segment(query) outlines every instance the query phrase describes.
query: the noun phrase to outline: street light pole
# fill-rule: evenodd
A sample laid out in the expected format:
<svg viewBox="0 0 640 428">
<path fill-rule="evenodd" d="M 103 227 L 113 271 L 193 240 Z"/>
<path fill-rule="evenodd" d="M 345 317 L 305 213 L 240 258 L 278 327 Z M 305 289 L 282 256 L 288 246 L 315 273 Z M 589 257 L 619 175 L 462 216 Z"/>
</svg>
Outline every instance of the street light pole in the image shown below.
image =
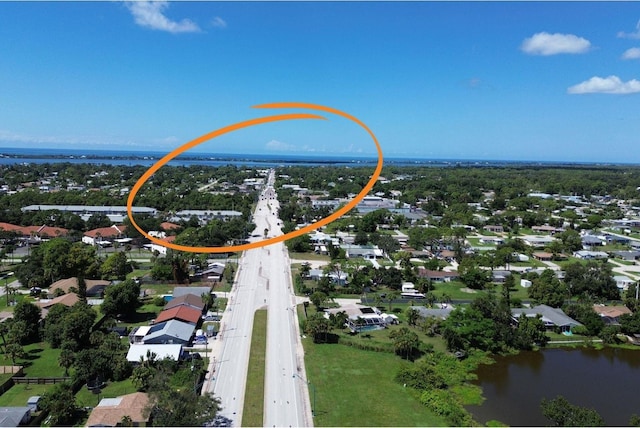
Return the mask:
<svg viewBox="0 0 640 428">
<path fill-rule="evenodd" d="M 312 414 L 315 418 L 316 400 L 316 392 L 315 387 L 312 383 L 296 373 L 293 373 L 293 378 L 297 377 L 303 381 L 309 386 L 311 387 L 312 391 L 312 409 L 311 407 Z"/>
<path fill-rule="evenodd" d="M 9 272 L 5 274 L 5 290 L 7 302 L 7 307 L 9 307 L 9 298 L 10 290 L 8 285 L 8 281 L 9 277 L 14 275 L 14 272 Z"/>
</svg>

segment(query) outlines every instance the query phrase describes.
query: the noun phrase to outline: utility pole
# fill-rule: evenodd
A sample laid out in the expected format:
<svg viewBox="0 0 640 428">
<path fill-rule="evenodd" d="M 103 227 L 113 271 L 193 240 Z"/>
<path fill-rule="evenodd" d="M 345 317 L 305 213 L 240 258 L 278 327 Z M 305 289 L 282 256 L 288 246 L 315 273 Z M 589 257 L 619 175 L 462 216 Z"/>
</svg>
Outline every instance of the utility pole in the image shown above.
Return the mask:
<svg viewBox="0 0 640 428">
<path fill-rule="evenodd" d="M 311 387 L 312 391 L 312 401 L 311 406 L 312 416 L 316 417 L 315 416 L 316 402 L 316 392 L 315 387 L 312 383 L 305 379 L 301 376 L 294 372 L 293 377 L 293 379 L 297 377 L 303 381 L 309 386 Z"/>
</svg>

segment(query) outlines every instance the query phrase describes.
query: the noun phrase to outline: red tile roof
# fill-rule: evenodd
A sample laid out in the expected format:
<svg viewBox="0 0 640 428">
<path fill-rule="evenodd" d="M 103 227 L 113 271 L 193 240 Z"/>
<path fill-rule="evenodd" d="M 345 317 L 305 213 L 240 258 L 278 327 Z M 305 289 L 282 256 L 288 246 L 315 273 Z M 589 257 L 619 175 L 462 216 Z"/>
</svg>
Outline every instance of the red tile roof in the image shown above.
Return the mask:
<svg viewBox="0 0 640 428">
<path fill-rule="evenodd" d="M 8 223 L 0 223 L 0 230 L 11 231 L 16 232 L 24 236 L 31 236 L 31 235 L 43 237 L 51 237 L 64 236 L 68 234 L 68 230 L 63 228 L 46 226 L 45 225 L 39 226 L 21 226 L 15 225 Z"/>
<path fill-rule="evenodd" d="M 114 226 L 94 229 L 86 232 L 83 234 L 90 237 L 95 238 L 100 234 L 100 237 L 105 238 L 113 238 L 118 237 L 124 234 L 127 226 L 121 225 L 112 225 Z"/>
<path fill-rule="evenodd" d="M 174 223 L 168 222 L 163 222 L 160 224 L 161 228 L 165 231 L 168 231 L 173 229 L 177 229 L 181 227 L 180 225 Z"/>
<path fill-rule="evenodd" d="M 0 230 L 9 231 L 13 231 L 17 232 L 22 233 L 23 229 L 23 227 L 21 226 L 15 225 L 8 223 L 0 222 Z"/>
<path fill-rule="evenodd" d="M 197 324 L 201 317 L 201 312 L 197 310 L 187 306 L 182 305 L 161 311 L 155 321 L 156 324 L 161 322 L 168 321 L 174 319 L 182 321 L 189 323 Z"/>
<path fill-rule="evenodd" d="M 43 236 L 50 237 L 65 236 L 69 233 L 68 229 L 57 227 L 52 227 L 42 225 L 44 226 L 28 226 L 23 228 L 23 233 L 30 236 L 32 231 L 35 236 L 45 237 Z"/>
</svg>

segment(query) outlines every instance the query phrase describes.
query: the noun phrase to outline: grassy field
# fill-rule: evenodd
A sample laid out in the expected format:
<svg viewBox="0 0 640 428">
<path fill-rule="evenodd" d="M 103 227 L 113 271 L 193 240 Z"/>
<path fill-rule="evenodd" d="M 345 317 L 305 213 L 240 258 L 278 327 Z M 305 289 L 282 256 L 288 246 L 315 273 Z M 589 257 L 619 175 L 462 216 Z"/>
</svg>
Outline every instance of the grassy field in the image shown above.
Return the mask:
<svg viewBox="0 0 640 428">
<path fill-rule="evenodd" d="M 95 407 L 102 398 L 114 398 L 119 396 L 136 392 L 136 388 L 132 384 L 131 379 L 127 379 L 119 382 L 110 382 L 97 394 L 90 391 L 84 386 L 80 389 L 76 395 L 77 404 L 81 407 Z"/>
<path fill-rule="evenodd" d="M 242 423 L 242 426 L 258 427 L 263 426 L 264 412 L 264 394 L 266 345 L 267 333 L 267 310 L 259 310 L 255 312 L 250 354 L 249 367 L 247 375 L 247 381 L 245 393 Z"/>
<path fill-rule="evenodd" d="M 42 395 L 55 385 L 48 385 L 34 384 L 30 385 L 26 384 L 16 384 L 0 396 L 0 407 L 11 407 L 15 406 L 20 407 L 25 406 L 29 397 L 33 396 Z"/>
<path fill-rule="evenodd" d="M 328 263 L 330 261 L 330 257 L 325 255 L 316 254 L 312 252 L 304 253 L 297 253 L 291 252 L 290 251 L 289 256 L 291 260 L 305 260 L 324 261 Z"/>
<path fill-rule="evenodd" d="M 313 385 L 310 389 L 311 400 L 315 407 L 315 426 L 447 426 L 446 422 L 441 418 L 432 414 L 419 402 L 410 389 L 394 381 L 393 377 L 403 362 L 399 357 L 393 354 L 358 350 L 352 347 L 335 344 L 314 344 L 309 337 L 303 340 L 308 381 Z"/>
<path fill-rule="evenodd" d="M 60 353 L 60 349 L 53 349 L 46 343 L 41 343 L 31 344 L 23 347 L 26 353 L 25 358 L 17 359 L 17 365 L 24 365 L 24 376 L 33 377 L 59 377 L 64 376 L 64 369 L 59 366 L 58 361 Z M 12 365 L 12 361 L 3 354 L 0 357 L 0 365 Z"/>
</svg>

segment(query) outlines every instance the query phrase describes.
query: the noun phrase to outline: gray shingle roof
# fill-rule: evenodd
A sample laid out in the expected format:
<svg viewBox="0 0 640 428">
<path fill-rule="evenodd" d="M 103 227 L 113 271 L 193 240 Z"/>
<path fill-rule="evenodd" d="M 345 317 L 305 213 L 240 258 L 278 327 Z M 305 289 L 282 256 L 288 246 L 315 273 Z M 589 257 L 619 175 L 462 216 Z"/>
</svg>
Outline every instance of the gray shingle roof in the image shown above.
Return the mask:
<svg viewBox="0 0 640 428">
<path fill-rule="evenodd" d="M 148 333 L 143 339 L 143 343 L 147 344 L 152 343 L 188 343 L 192 336 L 195 329 L 195 325 L 176 320 L 172 320 L 154 325 L 151 327 Z"/>
<path fill-rule="evenodd" d="M 552 324 L 559 327 L 566 326 L 580 326 L 582 324 L 568 316 L 559 308 L 553 308 L 546 305 L 539 305 L 531 308 L 516 308 L 512 309 L 512 315 L 516 318 L 524 314 L 526 317 L 534 317 L 539 314 L 542 318 L 542 321 L 546 324 Z"/>
</svg>

